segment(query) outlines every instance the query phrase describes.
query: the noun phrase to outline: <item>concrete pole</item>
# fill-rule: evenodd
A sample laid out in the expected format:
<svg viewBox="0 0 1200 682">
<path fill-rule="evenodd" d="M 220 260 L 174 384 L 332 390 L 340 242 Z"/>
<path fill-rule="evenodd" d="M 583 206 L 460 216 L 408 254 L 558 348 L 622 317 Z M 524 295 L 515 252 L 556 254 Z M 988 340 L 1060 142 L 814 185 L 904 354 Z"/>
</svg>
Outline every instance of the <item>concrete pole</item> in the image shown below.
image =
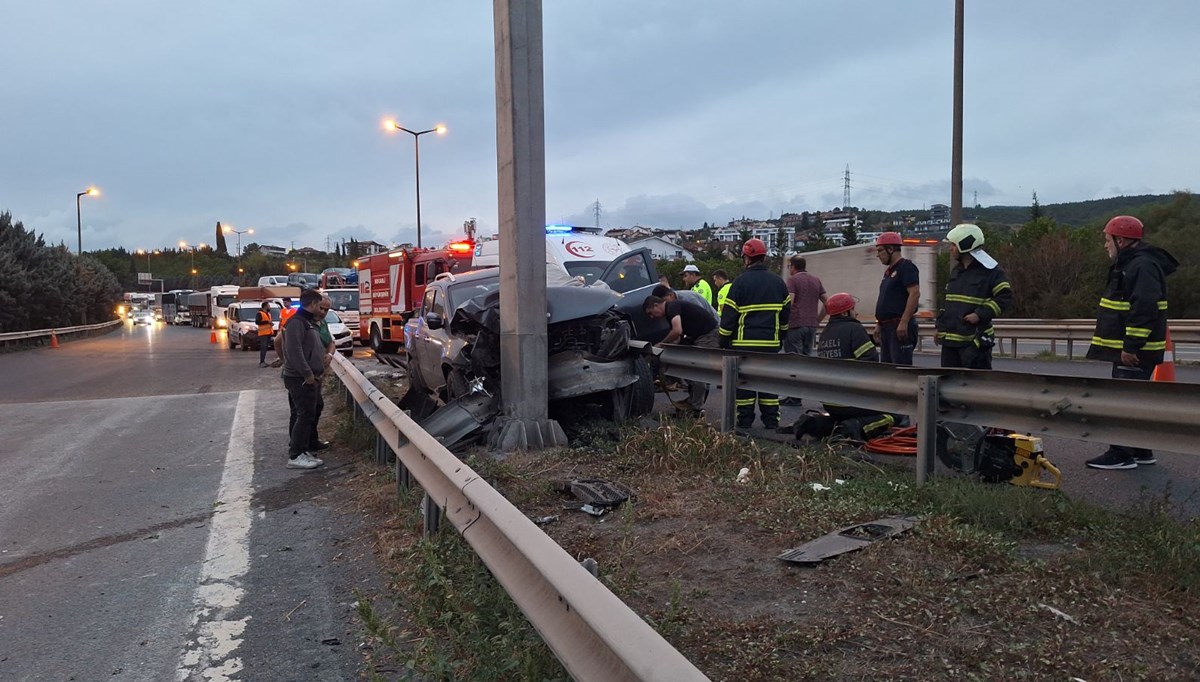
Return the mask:
<svg viewBox="0 0 1200 682">
<path fill-rule="evenodd" d="M 547 420 L 548 389 L 547 360 L 544 117 L 542 30 L 542 6 L 540 0 L 494 0 L 500 255 L 501 353 L 501 417 L 495 426 L 493 444 L 503 450 L 549 445 L 560 441 L 561 428 Z"/>
<path fill-rule="evenodd" d="M 955 0 L 954 51 L 952 150 L 951 226 L 961 223 L 963 219 L 962 192 L 962 169 L 963 157 L 962 152 L 963 130 L 963 50 L 964 0 Z"/>
</svg>

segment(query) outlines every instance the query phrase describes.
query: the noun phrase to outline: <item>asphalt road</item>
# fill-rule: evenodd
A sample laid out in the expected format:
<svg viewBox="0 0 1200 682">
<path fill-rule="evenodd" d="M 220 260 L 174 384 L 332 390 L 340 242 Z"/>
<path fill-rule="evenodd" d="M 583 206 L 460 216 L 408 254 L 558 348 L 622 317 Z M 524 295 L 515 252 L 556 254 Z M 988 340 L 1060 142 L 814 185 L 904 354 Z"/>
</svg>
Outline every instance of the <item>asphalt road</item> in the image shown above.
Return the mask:
<svg viewBox="0 0 1200 682">
<path fill-rule="evenodd" d="M 1043 437 L 1046 457 L 1062 472 L 1062 490 L 1070 497 L 1084 500 L 1114 510 L 1136 512 L 1149 503 L 1170 499 L 1168 507 L 1173 515 L 1183 520 L 1200 514 L 1200 426 L 1197 425 L 1197 449 L 1191 453 L 1156 452 L 1158 464 L 1130 470 L 1105 471 L 1086 468 L 1085 461 L 1102 453 L 1105 446 L 1061 438 Z M 998 370 L 1029 373 L 1077 376 L 1110 377 L 1111 368 L 1109 364 L 1088 361 L 1049 360 L 994 358 L 994 367 Z M 807 409 L 820 407 L 819 403 L 806 401 L 801 407 L 782 407 L 783 424 L 790 423 Z M 1177 366 L 1177 380 L 1200 384 L 1200 366 Z M 939 366 L 939 355 L 923 353 L 915 356 L 915 365 L 933 367 Z M 706 413 L 719 417 L 720 401 L 719 391 L 714 390 L 706 407 Z M 755 427 L 751 435 L 779 440 L 788 438 Z M 906 458 L 881 457 L 899 461 L 910 460 Z"/>
<path fill-rule="evenodd" d="M 324 469 L 306 473 L 285 469 L 287 402 L 277 370 L 258 369 L 257 355 L 210 344 L 208 332 L 187 327 L 126 325 L 112 334 L 36 350 L 0 355 L 0 467 L 0 678 L 4 680 L 341 680 L 358 678 L 360 665 L 352 587 L 371 588 L 378 577 L 369 551 L 354 544 L 355 521 L 329 505 L 330 484 L 354 469 L 350 457 L 333 455 Z"/>
</svg>

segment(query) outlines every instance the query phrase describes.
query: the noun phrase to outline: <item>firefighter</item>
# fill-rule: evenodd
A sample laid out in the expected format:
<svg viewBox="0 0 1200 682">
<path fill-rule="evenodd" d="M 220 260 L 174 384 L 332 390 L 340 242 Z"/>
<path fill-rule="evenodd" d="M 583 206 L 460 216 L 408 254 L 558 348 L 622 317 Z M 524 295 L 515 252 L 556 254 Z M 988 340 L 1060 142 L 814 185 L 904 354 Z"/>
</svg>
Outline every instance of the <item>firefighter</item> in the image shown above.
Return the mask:
<svg viewBox="0 0 1200 682">
<path fill-rule="evenodd" d="M 878 350 L 862 324 L 857 318 L 855 299 L 849 293 L 836 293 L 827 299 L 825 306 L 829 321 L 819 340 L 816 351 L 817 356 L 821 358 L 878 362 L 880 358 Z M 882 434 L 898 422 L 896 416 L 868 409 L 823 402 L 827 415 L 811 413 L 802 416 L 793 427 L 795 438 L 801 442 L 805 436 L 824 438 L 834 434 L 835 430 L 854 440 L 866 440 Z"/>
<path fill-rule="evenodd" d="M 948 233 L 945 240 L 950 243 L 952 268 L 947 285 L 944 306 L 937 316 L 935 343 L 941 344 L 941 366 L 949 368 L 992 369 L 992 351 L 995 341 L 992 320 L 1012 304 L 1012 290 L 1004 272 L 995 259 L 982 249 L 984 236 L 980 228 L 973 224 L 959 224 Z"/>
<path fill-rule="evenodd" d="M 917 338 L 918 328 L 914 315 L 918 306 L 920 294 L 918 267 L 910 260 L 903 258 L 901 250 L 904 241 L 898 232 L 883 232 L 876 241 L 875 248 L 878 259 L 885 267 L 877 300 L 875 314 L 877 321 L 874 340 L 880 346 L 881 360 L 885 362 L 911 366 L 913 362 L 913 352 Z"/>
<path fill-rule="evenodd" d="M 1145 243 L 1143 222 L 1132 216 L 1115 216 L 1104 227 L 1106 252 L 1112 261 L 1105 290 L 1099 302 L 1096 325 L 1087 358 L 1112 362 L 1112 377 L 1142 380 L 1150 379 L 1156 366 L 1163 361 L 1166 342 L 1168 304 L 1166 278 L 1178 268 L 1178 261 L 1165 250 Z M 1086 462 L 1087 467 L 1102 469 L 1133 469 L 1140 465 L 1155 465 L 1156 459 L 1151 450 L 1111 444 L 1105 453 Z"/>
<path fill-rule="evenodd" d="M 751 237 L 742 248 L 745 270 L 732 282 L 723 307 L 719 332 L 722 347 L 746 352 L 777 353 L 781 348 L 783 336 L 786 332 L 790 305 L 790 296 L 782 279 L 768 270 L 765 262 L 767 250 L 763 240 Z M 763 427 L 774 430 L 779 426 L 779 399 L 776 395 L 736 389 L 737 427 L 744 429 L 750 428 L 754 422 L 756 402 Z"/>
</svg>

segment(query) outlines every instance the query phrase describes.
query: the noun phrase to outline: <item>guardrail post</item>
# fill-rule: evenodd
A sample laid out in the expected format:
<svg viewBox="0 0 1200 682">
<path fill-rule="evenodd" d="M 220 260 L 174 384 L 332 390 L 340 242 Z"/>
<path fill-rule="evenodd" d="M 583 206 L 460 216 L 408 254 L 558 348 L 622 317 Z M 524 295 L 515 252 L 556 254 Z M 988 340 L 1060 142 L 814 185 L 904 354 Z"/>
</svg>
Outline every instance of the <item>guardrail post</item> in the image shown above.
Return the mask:
<svg viewBox="0 0 1200 682">
<path fill-rule="evenodd" d="M 390 452 L 390 446 L 382 433 L 376 432 L 376 438 L 375 453 L 376 463 L 382 465 L 386 465 L 388 462 Z"/>
<path fill-rule="evenodd" d="M 1067 343 L 1067 352 L 1068 360 L 1073 360 L 1073 340 L 1068 338 Z"/>
<path fill-rule="evenodd" d="M 424 522 L 423 527 L 425 536 L 429 536 L 437 532 L 439 528 L 441 519 L 441 507 L 434 501 L 427 491 L 422 500 L 422 514 Z"/>
<path fill-rule="evenodd" d="M 739 356 L 723 356 L 721 375 L 722 397 L 722 409 L 720 429 L 723 433 L 732 432 L 736 421 L 736 396 Z"/>
<path fill-rule="evenodd" d="M 924 485 L 933 472 L 936 443 L 938 396 L 938 376 L 918 376 L 917 417 L 918 426 L 916 480 L 918 486 Z"/>
<path fill-rule="evenodd" d="M 399 457 L 396 458 L 396 478 L 397 496 L 400 497 L 404 495 L 411 489 L 412 481 L 411 472 L 403 463 Z"/>
</svg>

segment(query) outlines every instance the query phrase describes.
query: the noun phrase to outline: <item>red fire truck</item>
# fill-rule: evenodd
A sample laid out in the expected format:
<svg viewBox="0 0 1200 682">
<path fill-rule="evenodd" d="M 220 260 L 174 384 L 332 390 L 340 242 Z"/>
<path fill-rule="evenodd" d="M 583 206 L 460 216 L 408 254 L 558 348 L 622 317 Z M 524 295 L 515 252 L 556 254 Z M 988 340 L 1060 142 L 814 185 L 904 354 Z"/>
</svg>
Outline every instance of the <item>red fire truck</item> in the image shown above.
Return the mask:
<svg viewBox="0 0 1200 682">
<path fill-rule="evenodd" d="M 359 259 L 358 275 L 360 318 L 359 332 L 362 343 L 371 347 L 377 353 L 394 353 L 404 345 L 403 327 L 405 322 L 419 306 L 427 283 L 432 282 L 437 275 L 445 272 L 458 273 L 471 269 L 474 244 L 469 241 L 458 241 L 440 249 L 400 249 Z"/>
</svg>

